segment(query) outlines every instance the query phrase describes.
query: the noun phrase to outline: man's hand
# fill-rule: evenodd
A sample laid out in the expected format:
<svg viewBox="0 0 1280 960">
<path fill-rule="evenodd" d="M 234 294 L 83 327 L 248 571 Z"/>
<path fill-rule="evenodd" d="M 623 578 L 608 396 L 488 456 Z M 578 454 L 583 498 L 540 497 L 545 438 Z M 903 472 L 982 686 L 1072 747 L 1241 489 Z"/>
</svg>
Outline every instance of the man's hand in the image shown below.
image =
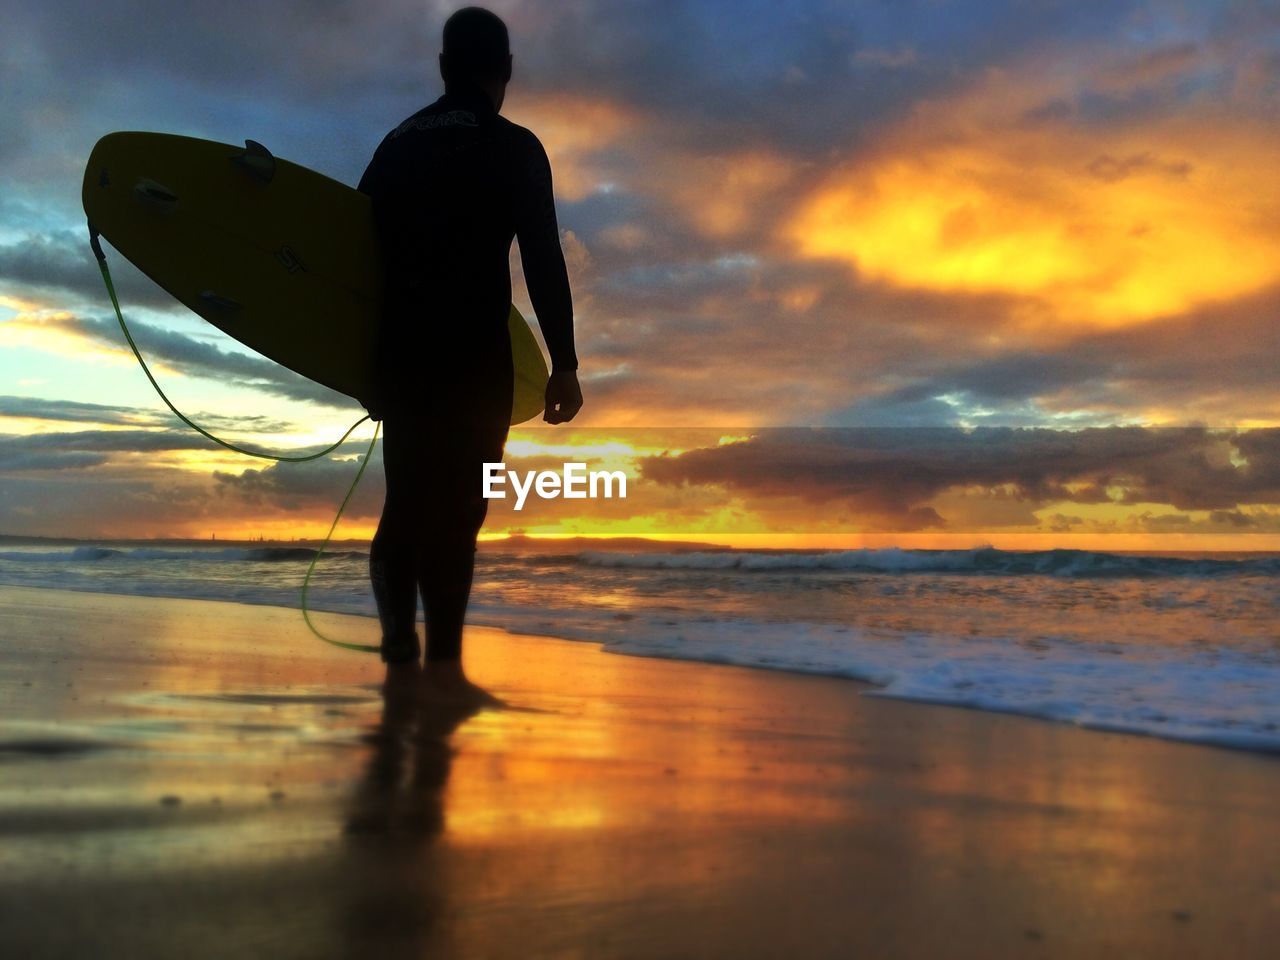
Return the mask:
<svg viewBox="0 0 1280 960">
<path fill-rule="evenodd" d="M 545 394 L 544 420 L 551 424 L 563 423 L 572 420 L 582 407 L 583 401 L 581 391 L 575 371 L 558 371 L 552 373 L 548 381 Z"/>
</svg>

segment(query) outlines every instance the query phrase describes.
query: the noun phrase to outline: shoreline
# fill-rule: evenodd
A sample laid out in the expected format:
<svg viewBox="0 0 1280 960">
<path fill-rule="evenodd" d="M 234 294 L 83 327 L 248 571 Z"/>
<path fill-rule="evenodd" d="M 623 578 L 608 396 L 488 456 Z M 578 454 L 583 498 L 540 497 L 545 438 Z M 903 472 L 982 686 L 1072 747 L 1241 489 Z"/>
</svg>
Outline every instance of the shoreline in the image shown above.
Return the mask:
<svg viewBox="0 0 1280 960">
<path fill-rule="evenodd" d="M 1 949 L 16 956 L 169 956 L 346 956 L 357 950 L 389 955 L 796 956 L 1269 956 L 1280 933 L 1280 834 L 1271 799 L 1280 788 L 1280 767 L 1272 758 L 969 710 L 920 709 L 921 705 L 856 695 L 844 679 L 644 657 L 604 657 L 576 642 L 470 628 L 467 672 L 507 707 L 473 713 L 386 687 L 376 658 L 327 649 L 285 608 L 5 587 L 0 593 L 0 693 L 9 705 L 0 733 Z M 319 614 L 324 629 L 344 638 L 368 639 L 363 618 Z"/>
<path fill-rule="evenodd" d="M 897 534 L 841 534 L 783 535 L 772 533 L 710 534 L 704 539 L 690 539 L 690 534 L 636 536 L 624 534 L 531 535 L 520 533 L 481 534 L 480 547 L 527 543 L 545 548 L 579 541 L 582 545 L 631 542 L 641 550 L 682 547 L 716 550 L 775 550 L 793 552 L 896 549 L 946 551 L 992 548 L 1010 552 L 1041 552 L 1054 549 L 1110 553 L 1125 555 L 1280 554 L 1280 539 L 1269 533 L 1195 534 L 1158 533 L 1146 535 L 1140 544 L 1117 549 L 1109 543 L 1117 534 L 1089 534 L 997 533 L 979 531 L 966 533 L 934 534 L 920 537 Z M 293 546 L 315 548 L 325 541 L 322 534 L 291 539 L 212 539 L 172 536 L 144 538 L 88 538 L 0 533 L 0 545 L 75 545 L 111 543 L 144 546 L 164 545 Z M 335 545 L 369 544 L 369 538 L 350 537 L 329 542 Z M 1240 543 L 1252 540 L 1257 542 L 1241 548 Z"/>
<path fill-rule="evenodd" d="M 571 629 L 556 634 L 518 626 L 508 627 L 493 623 L 474 623 L 468 618 L 467 631 L 497 630 L 509 636 L 537 638 L 588 645 L 597 652 L 637 659 L 657 660 L 753 670 L 774 674 L 820 678 L 853 685 L 860 696 L 916 706 L 954 709 L 986 715 L 1011 717 L 1104 735 L 1131 736 L 1167 743 L 1242 753 L 1265 758 L 1280 759 L 1280 749 L 1272 739 L 1253 744 L 1239 734 L 1221 736 L 1164 734 L 1145 727 L 1098 721 L 1083 722 L 1050 716 L 1031 710 L 883 693 L 885 686 L 865 677 L 846 673 L 762 664 L 745 660 L 737 661 L 720 657 L 700 659 L 690 656 L 670 656 L 653 651 L 639 652 L 592 637 L 574 636 Z M 186 597 L 165 593 L 137 593 L 82 589 L 67 587 L 15 585 L 0 583 L 0 594 L 9 589 L 36 590 L 148 600 L 188 601 L 291 612 L 296 615 L 301 629 L 318 645 L 328 646 L 305 630 L 300 604 L 291 606 L 245 598 Z M 328 609 L 309 604 L 308 611 L 313 615 L 350 618 L 376 623 L 375 615 Z M 419 628 L 423 622 L 419 613 Z"/>
</svg>

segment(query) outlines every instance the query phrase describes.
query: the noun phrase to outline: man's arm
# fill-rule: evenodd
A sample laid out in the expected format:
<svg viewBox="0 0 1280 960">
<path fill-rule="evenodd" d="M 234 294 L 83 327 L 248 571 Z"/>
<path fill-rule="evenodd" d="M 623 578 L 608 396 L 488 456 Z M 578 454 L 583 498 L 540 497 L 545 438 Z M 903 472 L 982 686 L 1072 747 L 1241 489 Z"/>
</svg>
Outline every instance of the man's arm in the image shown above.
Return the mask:
<svg viewBox="0 0 1280 960">
<path fill-rule="evenodd" d="M 375 323 L 373 369 L 371 373 L 369 395 L 356 398 L 366 410 L 373 421 L 382 420 L 385 412 L 385 401 L 383 395 L 382 373 L 384 365 L 382 361 L 383 320 L 380 314 L 375 319 Z M 374 227 L 375 243 L 381 244 L 381 226 L 379 222 L 377 201 L 372 199 L 377 191 L 378 169 L 376 151 L 375 156 L 367 166 L 356 188 L 360 192 L 370 196 L 374 214 Z"/>
<path fill-rule="evenodd" d="M 515 200 L 516 228 L 524 274 L 532 305 L 552 358 L 552 373 L 547 386 L 544 419 L 551 423 L 571 421 L 583 404 L 576 374 L 578 363 L 575 349 L 571 292 L 559 237 L 549 161 L 541 143 L 525 130 L 524 154 L 518 158 Z"/>
</svg>

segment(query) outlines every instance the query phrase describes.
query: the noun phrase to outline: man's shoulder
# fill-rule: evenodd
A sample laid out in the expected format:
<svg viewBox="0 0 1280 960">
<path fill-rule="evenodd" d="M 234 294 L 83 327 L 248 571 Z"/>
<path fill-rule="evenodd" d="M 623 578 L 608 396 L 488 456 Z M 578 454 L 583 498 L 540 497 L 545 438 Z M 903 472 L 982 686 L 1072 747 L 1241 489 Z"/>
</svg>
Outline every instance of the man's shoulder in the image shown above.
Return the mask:
<svg viewBox="0 0 1280 960">
<path fill-rule="evenodd" d="M 541 143 L 538 137 L 528 128 L 514 122 L 503 116 L 499 115 L 498 119 L 503 125 L 509 136 L 516 140 L 528 145 L 535 145 L 541 148 Z"/>
<path fill-rule="evenodd" d="M 428 145 L 456 143 L 455 137 L 462 135 L 462 141 L 502 157 L 517 171 L 544 168 L 548 162 L 545 149 L 537 136 L 527 128 L 495 113 L 483 115 L 440 99 L 411 115 L 387 133 L 377 147 L 358 188 L 371 193 L 381 172 L 387 169 L 401 168 L 423 149 L 430 149 Z M 474 135 L 466 135 L 474 127 Z"/>
<path fill-rule="evenodd" d="M 502 134 L 513 154 L 525 157 L 532 157 L 545 156 L 545 150 L 539 138 L 529 129 L 506 118 L 499 115 L 498 120 Z"/>
</svg>

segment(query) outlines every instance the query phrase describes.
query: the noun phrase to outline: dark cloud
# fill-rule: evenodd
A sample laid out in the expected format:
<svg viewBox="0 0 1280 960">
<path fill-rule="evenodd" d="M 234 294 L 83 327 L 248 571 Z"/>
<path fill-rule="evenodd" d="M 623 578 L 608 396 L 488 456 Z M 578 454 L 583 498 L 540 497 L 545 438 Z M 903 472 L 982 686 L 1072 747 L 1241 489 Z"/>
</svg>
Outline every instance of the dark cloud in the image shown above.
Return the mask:
<svg viewBox="0 0 1280 960">
<path fill-rule="evenodd" d="M 1242 529 L 1259 526 L 1260 522 L 1258 517 L 1235 510 L 1228 511 L 1222 510 L 1211 511 L 1210 517 L 1211 521 L 1218 524 L 1223 524 Z"/>
<path fill-rule="evenodd" d="M 208 479 L 180 470 L 149 469 L 144 475 L 103 466 L 86 470 L 67 469 L 33 475 L 20 473 L 6 476 L 0 487 L 0 529 L 9 534 L 96 537 L 165 536 L 207 522 L 214 531 L 227 519 L 210 493 Z"/>
<path fill-rule="evenodd" d="M 137 426 L 168 426 L 176 423 L 172 413 L 151 409 L 29 397 L 0 395 L 0 417 L 16 417 L 46 420 Z M 194 420 L 210 430 L 234 430 L 256 433 L 289 433 L 297 428 L 293 423 L 261 415 L 247 415 L 227 416 L 205 411 L 195 411 L 191 415 Z"/>
<path fill-rule="evenodd" d="M 1148 81 L 1179 73 L 1198 62 L 1199 46 L 1195 42 L 1183 41 L 1159 47 L 1141 54 L 1123 70 L 1138 81 Z"/>
<path fill-rule="evenodd" d="M 241 476 L 214 470 L 208 473 L 145 463 L 118 454 L 218 449 L 198 435 L 185 430 L 87 431 L 0 437 L 0 533 L 90 536 L 157 536 L 191 530 L 192 524 L 207 524 L 210 530 L 241 526 L 246 516 L 277 520 L 294 519 L 301 526 L 332 515 L 358 470 L 358 458 L 368 450 L 367 441 L 349 441 L 330 457 L 301 464 L 273 464 L 263 469 L 249 469 Z M 383 488 L 380 447 L 345 515 L 351 520 L 370 521 L 381 511 Z M 320 448 L 302 448 L 290 452 L 303 456 Z"/>
<path fill-rule="evenodd" d="M 513 108 L 521 95 L 570 94 L 605 98 L 654 117 L 665 148 L 768 146 L 788 154 L 817 158 L 834 146 L 856 146 L 923 99 L 946 94 L 998 64 L 1034 55 L 1041 46 L 1112 38 L 1138 2 L 1025 3 L 1015 0 L 965 5 L 799 2 L 795 3 L 649 0 L 595 3 L 494 3 L 511 24 L 516 62 Z M 456 4 L 390 0 L 360 4 L 330 0 L 281 0 L 266 4 L 241 0 L 191 7 L 155 0 L 27 4 L 6 13 L 6 28 L 13 50 L 5 64 L 4 150 L 30 180 L 75 176 L 97 137 L 112 129 L 164 129 L 234 142 L 250 136 L 346 182 L 354 182 L 383 133 L 439 91 L 435 62 L 441 23 Z M 62 128 L 52 137 L 48 117 L 57 116 Z"/>
<path fill-rule="evenodd" d="M 84 430 L 65 432 L 48 432 L 19 435 L 0 435 L 0 450 L 16 454 L 50 450 L 65 452 L 91 452 L 95 454 L 156 452 L 194 450 L 217 450 L 221 447 L 199 434 L 186 428 L 177 427 L 172 429 L 128 430 Z M 306 456 L 323 450 L 328 444 L 318 444 L 277 452 L 294 456 Z M 254 444 L 246 442 L 245 446 L 253 450 Z M 296 468 L 303 464 L 289 464 Z"/>
<path fill-rule="evenodd" d="M 330 0 L 282 0 L 266 4 L 235 0 L 220 4 L 178 7 L 160 0 L 107 0 L 101 3 L 69 2 L 6 7 L 6 78 L 3 114 L 7 159 L 31 181 L 76 177 L 95 139 L 114 129 L 166 130 L 238 143 L 248 136 L 265 142 L 283 156 L 306 158 L 307 164 L 352 183 L 383 133 L 434 93 L 434 58 L 446 5 L 397 0 L 360 4 Z M 64 195 L 64 214 L 79 206 Z"/>
<path fill-rule="evenodd" d="M 1220 433 L 1200 428 L 1109 427 L 1069 431 L 1038 429 L 916 429 L 764 430 L 748 441 L 643 460 L 643 479 L 669 485 L 723 485 L 750 503 L 755 499 L 800 498 L 830 510 L 845 507 L 889 519 L 901 530 L 942 523 L 946 518 L 929 515 L 931 501 L 948 490 L 978 488 L 988 496 L 1005 496 L 1043 506 L 1055 503 L 1167 504 L 1179 510 L 1235 511 L 1243 505 L 1280 503 L 1280 431 L 1261 430 Z"/>
<path fill-rule="evenodd" d="M 7 474 L 24 471 L 42 471 L 71 469 L 75 470 L 98 466 L 108 459 L 105 454 L 59 450 L 33 450 L 11 445 L 4 438 L 0 438 L 0 473 Z"/>
<path fill-rule="evenodd" d="M 1240 454 L 1248 464 L 1247 469 L 1254 482 L 1263 486 L 1280 487 L 1280 429 L 1260 429 L 1240 433 L 1235 443 Z"/>
<path fill-rule="evenodd" d="M 189 376 L 215 379 L 222 383 L 255 389 L 281 397 L 332 407 L 352 409 L 358 406 L 355 401 L 298 374 L 264 357 L 221 348 L 215 344 L 186 334 L 134 319 L 128 321 L 130 331 L 145 360 L 162 363 Z M 116 318 L 71 317 L 22 321 L 37 326 L 44 325 L 118 349 L 122 346 L 123 336 Z"/>
<path fill-rule="evenodd" d="M 217 446 L 194 432 L 187 430 L 125 430 L 88 430 L 17 435 L 0 435 L 0 472 L 7 484 L 15 473 L 35 471 L 78 471 L 100 467 L 111 462 L 113 454 L 162 453 L 195 450 L 216 450 Z M 143 486 L 151 486 L 156 475 L 153 470 L 143 481 Z M 312 448 L 296 451 L 301 455 L 321 448 Z"/>
<path fill-rule="evenodd" d="M 669 432 L 666 442 L 683 453 L 643 457 L 630 476 L 628 500 L 533 505 L 516 515 L 511 500 L 493 503 L 493 525 L 609 521 L 642 519 L 650 532 L 690 532 L 708 516 L 738 516 L 742 531 L 973 530 L 1013 526 L 1063 532 L 1087 530 L 1202 531 L 1280 531 L 1280 429 L 1237 431 L 1111 427 L 1070 431 L 1035 429 L 779 429 L 756 431 L 747 440 L 716 445 L 717 431 Z M 349 440 L 336 456 L 305 464 L 275 463 L 237 473 L 175 470 L 115 456 L 122 451 L 178 451 L 196 448 L 201 439 L 168 431 L 121 430 L 0 438 L 0 529 L 6 532 L 75 531 L 68 518 L 87 518 L 81 500 L 97 503 L 101 516 L 77 531 L 88 536 L 110 529 L 163 531 L 251 516 L 265 522 L 326 523 L 356 475 L 368 443 Z M 346 514 L 348 522 L 372 522 L 381 510 L 383 491 L 380 448 Z M 596 440 L 652 446 L 662 431 L 605 431 Z M 559 456 L 508 457 L 512 470 L 560 469 Z M 1108 507 L 1107 521 L 1075 515 L 1100 505 Z M 592 443 L 593 431 L 577 431 L 574 442 Z"/>
<path fill-rule="evenodd" d="M 0 282 L 6 292 L 16 294 L 57 295 L 59 304 L 109 304 L 108 294 L 95 259 L 89 248 L 87 229 L 82 231 L 70 230 L 47 234 L 28 234 L 24 239 L 0 245 Z M 169 294 L 121 257 L 111 257 L 112 278 L 122 303 L 128 306 L 144 306 L 159 310 L 176 309 L 186 311 Z"/>
<path fill-rule="evenodd" d="M 1104 153 L 1091 160 L 1086 168 L 1089 175 L 1105 182 L 1116 182 L 1137 174 L 1150 172 L 1181 179 L 1187 177 L 1193 169 L 1193 165 L 1185 160 L 1163 160 L 1148 153 L 1140 153 L 1117 157 Z"/>
<path fill-rule="evenodd" d="M 727 258 L 691 263 L 656 261 L 643 269 L 619 270 L 599 280 L 598 273 L 609 270 L 609 257 L 595 257 L 587 288 L 593 301 L 583 321 L 581 354 L 592 359 L 584 371 L 591 401 L 586 414 L 595 417 L 640 410 L 648 425 L 665 426 L 720 422 L 755 426 L 788 423 L 955 423 L 954 410 L 928 399 L 947 390 L 931 388 L 931 381 L 989 358 L 991 330 L 1001 328 L 1010 309 L 1008 297 L 894 289 L 864 282 L 840 264 Z M 882 403 L 883 419 L 869 420 L 867 404 Z M 909 402 L 916 406 L 910 419 L 898 416 Z"/>
<path fill-rule="evenodd" d="M 216 471 L 212 475 L 216 495 L 271 514 L 288 513 L 311 509 L 333 510 L 354 479 L 359 467 L 359 461 L 368 449 L 367 441 L 347 442 L 330 457 L 304 463 L 277 462 L 260 468 L 248 469 L 238 474 Z M 378 444 L 360 485 L 344 513 L 349 519 L 377 517 L 381 511 L 385 487 L 382 478 L 382 447 Z"/>
<path fill-rule="evenodd" d="M 1023 3 L 1012 0 L 981 4 L 949 5 L 930 4 L 729 2 L 674 3 L 663 0 L 617 4 L 603 1 L 562 5 L 510 4 L 515 39 L 519 81 L 533 84 L 537 90 L 576 91 L 587 85 L 612 99 L 661 116 L 672 138 L 730 146 L 766 143 L 788 153 L 815 156 L 833 146 L 855 146 L 889 119 L 900 117 L 917 101 L 955 89 L 992 66 L 1016 57 L 1033 56 L 1038 46 L 1102 38 L 1122 24 L 1136 4 L 1128 2 Z"/>
<path fill-rule="evenodd" d="M 19 435 L 0 436 L 0 450 L 24 452 L 42 450 L 53 450 L 66 452 L 83 451 L 105 454 L 113 452 L 156 452 L 214 448 L 211 442 L 190 431 L 168 430 L 127 430 L 88 430 L 65 432 L 50 432 Z"/>
<path fill-rule="evenodd" d="M 892 358 L 894 379 L 909 381 L 896 389 L 877 392 L 852 404 L 833 418 L 840 425 L 903 426 L 967 422 L 1010 426 L 1041 425 L 1058 411 L 1071 415 L 1078 421 L 1092 417 L 1101 424 L 1125 414 L 1139 397 L 1148 409 L 1165 410 L 1181 422 L 1231 428 L 1244 415 L 1251 420 L 1280 418 L 1280 404 L 1275 395 L 1276 370 L 1280 369 L 1280 331 L 1274 319 L 1280 311 L 1280 288 L 1225 304 L 1210 305 L 1154 325 L 1141 324 L 1121 329 L 1085 332 L 1051 349 L 1013 350 L 989 358 L 981 330 L 951 337 L 949 350 L 903 351 Z M 941 333 L 954 327 L 941 309 L 915 314 L 924 327 Z"/>
<path fill-rule="evenodd" d="M 63 421 L 127 425 L 154 425 L 157 421 L 157 415 L 154 411 L 138 408 L 19 396 L 0 396 L 0 416 L 16 417 Z"/>
<path fill-rule="evenodd" d="M 238 473 L 214 471 L 217 494 L 266 516 L 333 510 L 354 479 L 368 443 L 351 441 L 341 449 L 341 457 L 302 464 L 276 463 Z M 572 522 L 587 514 L 593 519 L 624 519 L 643 515 L 657 508 L 680 509 L 689 505 L 688 498 L 653 492 L 648 496 L 633 496 L 588 502 L 557 500 L 544 502 L 532 497 L 521 514 L 513 511 L 514 495 L 507 486 L 508 497 L 491 501 L 488 518 L 490 529 L 521 522 L 544 524 L 560 520 Z M 381 512 L 385 488 L 382 470 L 382 448 L 379 443 L 361 483 L 343 515 L 349 519 L 375 520 Z M 549 455 L 519 456 L 508 454 L 504 461 L 510 469 L 520 471 L 561 471 L 566 457 Z M 590 470 L 602 469 L 592 456 L 581 457 Z M 604 436 L 613 440 L 617 435 L 610 433 Z"/>
</svg>

